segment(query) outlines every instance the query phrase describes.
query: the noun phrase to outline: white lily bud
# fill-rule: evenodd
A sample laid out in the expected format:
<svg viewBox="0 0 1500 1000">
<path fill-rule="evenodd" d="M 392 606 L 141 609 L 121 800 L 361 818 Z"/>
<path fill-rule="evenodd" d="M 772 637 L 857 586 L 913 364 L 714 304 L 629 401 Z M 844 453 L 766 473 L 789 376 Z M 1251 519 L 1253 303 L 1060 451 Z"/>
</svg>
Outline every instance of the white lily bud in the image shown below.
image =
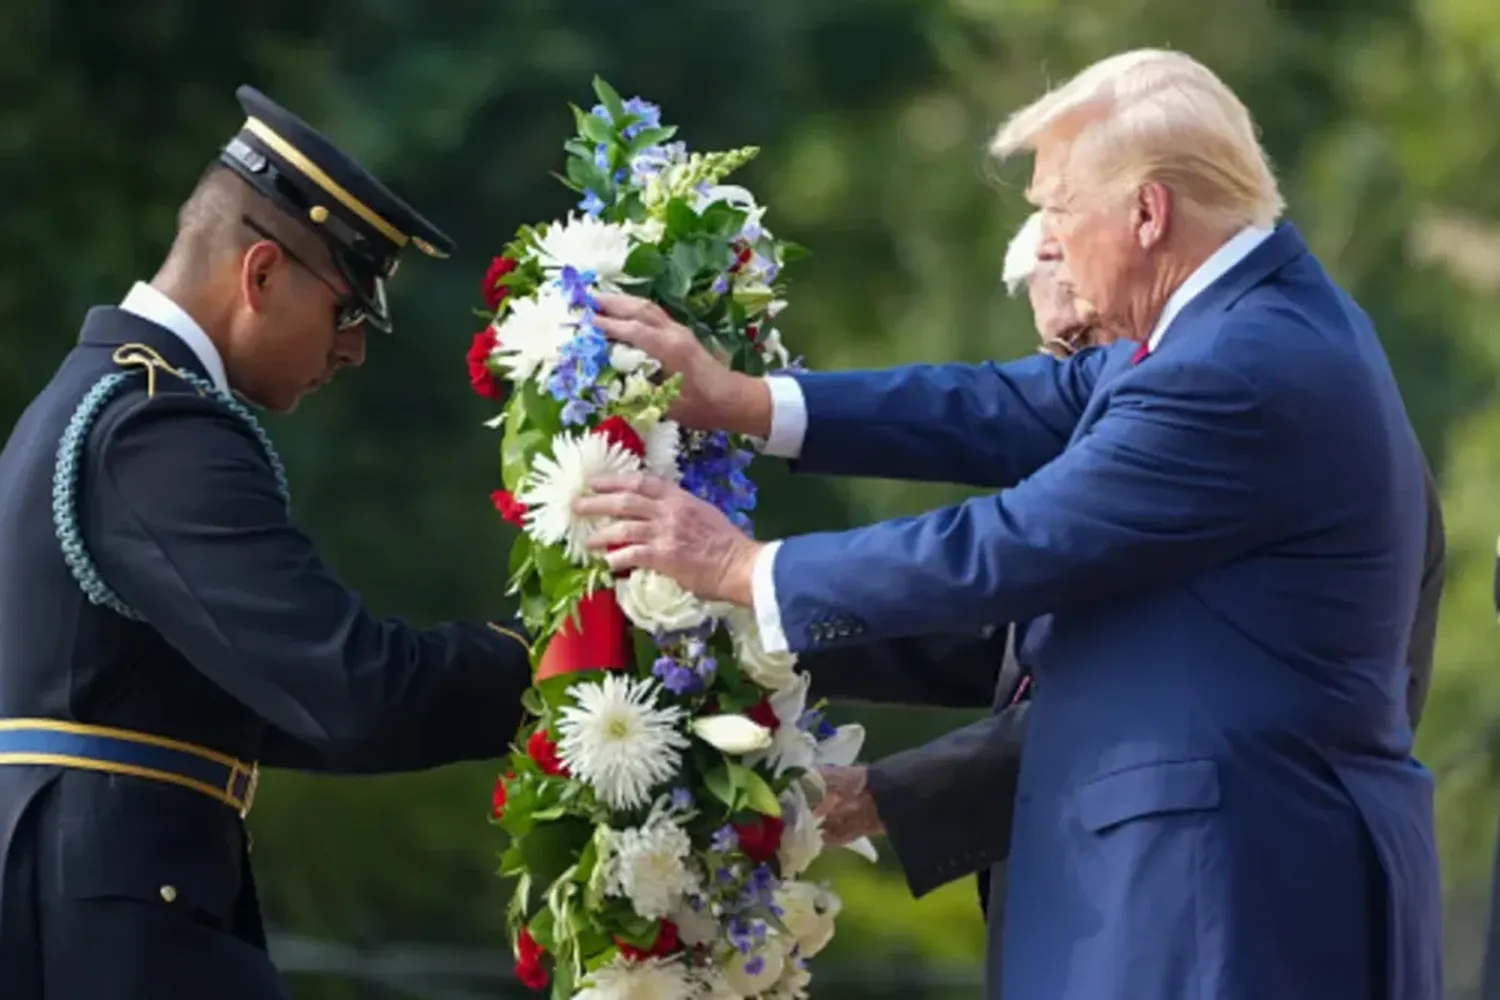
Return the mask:
<svg viewBox="0 0 1500 1000">
<path fill-rule="evenodd" d="M 741 714 L 717 714 L 694 719 L 690 725 L 692 732 L 707 743 L 726 754 L 743 755 L 767 748 L 772 743 L 772 732 L 767 728 Z"/>
</svg>

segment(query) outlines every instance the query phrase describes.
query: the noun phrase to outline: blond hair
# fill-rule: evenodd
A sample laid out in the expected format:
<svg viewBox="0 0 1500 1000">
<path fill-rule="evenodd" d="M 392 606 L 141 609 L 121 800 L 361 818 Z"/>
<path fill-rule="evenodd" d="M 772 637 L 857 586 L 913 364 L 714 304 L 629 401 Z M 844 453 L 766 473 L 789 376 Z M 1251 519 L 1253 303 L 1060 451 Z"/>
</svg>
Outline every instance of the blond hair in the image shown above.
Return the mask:
<svg viewBox="0 0 1500 1000">
<path fill-rule="evenodd" d="M 1230 231 L 1248 225 L 1272 227 L 1286 205 L 1249 111 L 1232 90 L 1205 66 L 1183 53 L 1145 48 L 1119 54 L 1096 63 L 1011 116 L 995 133 L 989 152 L 1002 161 L 1021 151 L 1034 151 L 1041 140 L 1065 128 L 1076 129 L 1069 152 L 1069 167 L 1083 170 L 1104 184 L 1137 186 L 1154 180 L 1174 192 L 1187 214 L 1216 229 Z"/>
</svg>

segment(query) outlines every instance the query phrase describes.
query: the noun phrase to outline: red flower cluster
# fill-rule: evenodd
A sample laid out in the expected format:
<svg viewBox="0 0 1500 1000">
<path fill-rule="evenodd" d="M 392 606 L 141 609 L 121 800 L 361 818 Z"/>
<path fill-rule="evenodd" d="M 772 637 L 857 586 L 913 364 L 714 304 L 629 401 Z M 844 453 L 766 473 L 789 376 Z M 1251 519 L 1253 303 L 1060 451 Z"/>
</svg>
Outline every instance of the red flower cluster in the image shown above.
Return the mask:
<svg viewBox="0 0 1500 1000">
<path fill-rule="evenodd" d="M 527 510 L 526 505 L 516 500 L 514 496 L 510 491 L 498 490 L 491 493 L 490 498 L 495 508 L 506 522 L 519 527 L 524 527 L 524 516 Z"/>
<path fill-rule="evenodd" d="M 486 306 L 492 313 L 498 310 L 500 305 L 509 296 L 509 288 L 500 284 L 500 280 L 515 270 L 517 265 L 515 260 L 502 256 L 495 256 L 486 270 L 482 285 L 482 293 Z"/>
<path fill-rule="evenodd" d="M 656 937 L 650 948 L 643 949 L 630 944 L 616 937 L 615 942 L 620 952 L 627 960 L 638 961 L 653 957 L 664 957 L 680 949 L 679 929 L 671 920 L 661 919 Z"/>
<path fill-rule="evenodd" d="M 556 744 L 544 729 L 538 729 L 532 733 L 527 744 L 527 753 L 541 767 L 544 775 L 570 777 L 570 772 L 561 759 Z"/>
<path fill-rule="evenodd" d="M 495 820 L 502 820 L 507 800 L 506 782 L 516 777 L 514 771 L 507 771 L 505 775 L 497 779 L 492 795 L 492 815 Z"/>
<path fill-rule="evenodd" d="M 515 972 L 518 980 L 529 989 L 542 992 L 549 984 L 549 975 L 541 960 L 546 952 L 534 939 L 528 929 L 523 928 L 520 933 L 517 944 L 518 957 L 515 966 Z"/>
<path fill-rule="evenodd" d="M 784 830 L 784 821 L 778 817 L 759 815 L 754 819 L 737 824 L 735 828 L 741 850 L 753 861 L 758 864 L 768 863 L 775 857 L 780 845 Z"/>
<path fill-rule="evenodd" d="M 488 367 L 487 361 L 497 345 L 496 331 L 492 325 L 475 334 L 467 354 L 467 364 L 471 386 L 477 394 L 486 399 L 498 402 L 504 399 L 504 388 Z M 498 255 L 490 263 L 482 283 L 482 294 L 487 307 L 493 314 L 509 294 L 509 288 L 499 284 L 502 278 L 514 271 L 517 265 L 515 260 Z"/>
<path fill-rule="evenodd" d="M 593 433 L 603 436 L 609 442 L 616 445 L 640 458 L 644 458 L 646 450 L 644 440 L 624 418 L 617 415 L 610 417 L 594 428 Z"/>
<path fill-rule="evenodd" d="M 467 362 L 471 386 L 477 394 L 484 398 L 498 402 L 503 400 L 505 396 L 504 388 L 489 367 L 487 362 L 497 343 L 496 333 L 493 327 L 489 326 L 475 334 L 467 355 Z"/>
</svg>

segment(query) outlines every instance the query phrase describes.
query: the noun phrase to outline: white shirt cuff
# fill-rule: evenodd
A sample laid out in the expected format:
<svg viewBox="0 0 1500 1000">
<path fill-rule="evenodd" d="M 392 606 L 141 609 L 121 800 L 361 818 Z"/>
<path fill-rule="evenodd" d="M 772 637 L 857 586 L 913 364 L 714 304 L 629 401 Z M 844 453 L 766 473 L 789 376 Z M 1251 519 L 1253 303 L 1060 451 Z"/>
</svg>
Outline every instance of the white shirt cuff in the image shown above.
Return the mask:
<svg viewBox="0 0 1500 1000">
<path fill-rule="evenodd" d="M 781 541 L 773 541 L 764 546 L 757 555 L 752 571 L 752 609 L 755 616 L 763 650 L 772 654 L 789 652 L 789 646 L 782 626 L 778 600 L 775 591 L 774 564 L 775 556 L 781 545 Z"/>
<path fill-rule="evenodd" d="M 786 459 L 794 459 L 800 456 L 807 428 L 807 412 L 804 394 L 795 378 L 784 376 L 768 376 L 765 380 L 770 391 L 772 407 L 770 434 L 762 449 L 763 454 Z"/>
</svg>

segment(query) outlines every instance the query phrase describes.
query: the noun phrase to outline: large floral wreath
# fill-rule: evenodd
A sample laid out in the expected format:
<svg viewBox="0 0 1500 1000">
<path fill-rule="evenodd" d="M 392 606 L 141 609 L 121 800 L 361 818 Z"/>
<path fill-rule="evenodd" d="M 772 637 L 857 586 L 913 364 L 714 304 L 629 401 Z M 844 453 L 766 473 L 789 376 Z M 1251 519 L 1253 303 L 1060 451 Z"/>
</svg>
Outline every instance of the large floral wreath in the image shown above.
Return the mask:
<svg viewBox="0 0 1500 1000">
<path fill-rule="evenodd" d="M 578 134 L 567 143 L 566 182 L 582 199 L 565 220 L 521 229 L 483 277 L 487 325 L 475 338 L 467 360 L 474 391 L 500 404 L 502 488 L 491 497 L 502 516 L 522 529 L 509 558 L 510 585 L 534 640 L 535 683 L 525 696 L 529 720 L 494 792 L 493 817 L 508 837 L 499 873 L 515 882 L 509 920 L 520 980 L 559 999 L 804 998 L 811 980 L 805 963 L 831 939 L 840 900 L 825 886 L 804 879 L 824 845 L 813 806 L 821 790 L 815 766 L 852 763 L 864 739 L 860 727 L 829 725 L 792 656 L 765 652 L 751 612 L 702 602 L 666 577 L 641 569 L 617 579 L 585 543 L 601 525 L 570 510 L 595 475 L 643 470 L 670 479 L 715 505 L 748 532 L 756 488 L 746 475 L 751 443 L 729 434 L 685 430 L 666 417 L 680 385 L 644 353 L 606 340 L 590 322 L 595 292 L 627 291 L 656 301 L 740 370 L 753 374 L 794 365 L 771 323 L 784 305 L 780 271 L 801 249 L 772 235 L 751 192 L 721 182 L 758 150 L 690 154 L 650 103 L 622 98 L 596 79 L 597 106 L 574 110 Z"/>
</svg>

